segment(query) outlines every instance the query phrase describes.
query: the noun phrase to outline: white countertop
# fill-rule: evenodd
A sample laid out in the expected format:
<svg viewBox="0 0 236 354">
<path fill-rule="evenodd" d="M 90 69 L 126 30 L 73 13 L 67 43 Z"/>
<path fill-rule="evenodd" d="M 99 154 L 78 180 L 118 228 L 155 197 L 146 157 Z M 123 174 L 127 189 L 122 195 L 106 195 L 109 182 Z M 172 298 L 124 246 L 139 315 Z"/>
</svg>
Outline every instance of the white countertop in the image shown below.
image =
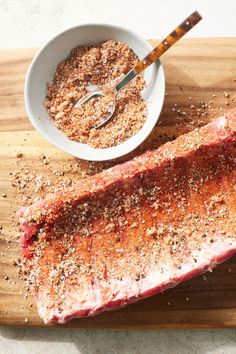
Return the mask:
<svg viewBox="0 0 236 354">
<path fill-rule="evenodd" d="M 203 354 L 236 354 L 236 348 L 235 343 L 236 337 L 236 330 L 211 330 L 198 331 L 176 330 L 140 331 L 81 331 L 73 329 L 36 329 L 19 329 L 5 328 L 1 330 L 2 336 L 0 340 L 0 353 L 3 354 L 106 354 Z"/>
<path fill-rule="evenodd" d="M 197 9 L 202 15 L 204 19 L 188 36 L 196 37 L 225 36 L 236 36 L 236 0 L 114 0 L 7 0 L 0 0 L 0 12 L 1 16 L 0 25 L 0 48 L 39 46 L 59 31 L 81 22 L 104 22 L 122 25 L 138 32 L 145 38 L 160 38 L 171 30 L 185 17 L 192 11 Z M 1 328 L 0 333 L 0 354 L 40 354 L 45 353 L 68 354 L 81 353 L 86 354 L 105 353 L 122 353 L 145 354 L 155 353 L 172 354 L 212 353 L 217 354 L 236 354 L 236 329 L 228 330 L 206 330 L 202 331 L 190 330 L 124 331 L 83 331 L 68 329 L 33 329 Z"/>
<path fill-rule="evenodd" d="M 59 0 L 55 1 L 51 0 L 7 0 L 9 1 L 0 0 L 1 17 L 0 26 L 1 31 L 0 42 L 0 47 L 21 47 L 38 46 L 46 41 L 55 34 L 69 27 L 82 22 L 103 22 L 122 25 L 138 32 L 145 38 L 160 38 L 168 33 L 186 17 L 193 11 L 197 9 L 202 14 L 203 19 L 199 25 L 190 32 L 187 36 L 197 37 L 212 36 L 235 36 L 236 32 L 236 0 L 230 0 L 130 0 Z"/>
</svg>

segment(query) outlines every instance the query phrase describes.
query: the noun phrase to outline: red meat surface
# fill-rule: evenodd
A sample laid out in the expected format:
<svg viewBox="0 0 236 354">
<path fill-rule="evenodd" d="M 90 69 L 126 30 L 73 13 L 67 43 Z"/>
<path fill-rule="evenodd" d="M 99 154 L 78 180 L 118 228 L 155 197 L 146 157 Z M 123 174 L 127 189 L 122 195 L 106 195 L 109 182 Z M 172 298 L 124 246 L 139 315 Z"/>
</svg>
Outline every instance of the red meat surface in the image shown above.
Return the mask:
<svg viewBox="0 0 236 354">
<path fill-rule="evenodd" d="M 20 247 L 25 260 L 25 265 L 28 283 L 36 301 L 39 314 L 46 323 L 53 321 L 60 323 L 64 323 L 75 317 L 92 316 L 107 310 L 116 309 L 174 286 L 181 282 L 213 268 L 233 255 L 236 250 L 236 109 L 225 117 L 221 117 L 205 126 L 180 137 L 140 156 L 79 182 L 75 188 L 53 195 L 49 195 L 43 200 L 20 210 Z"/>
</svg>

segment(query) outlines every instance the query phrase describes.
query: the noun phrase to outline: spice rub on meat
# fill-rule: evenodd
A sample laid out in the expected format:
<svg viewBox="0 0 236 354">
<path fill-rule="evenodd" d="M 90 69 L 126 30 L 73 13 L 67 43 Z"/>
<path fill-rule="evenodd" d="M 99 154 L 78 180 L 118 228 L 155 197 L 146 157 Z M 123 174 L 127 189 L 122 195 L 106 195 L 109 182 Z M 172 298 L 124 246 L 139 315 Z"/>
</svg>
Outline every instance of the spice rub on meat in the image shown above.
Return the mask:
<svg viewBox="0 0 236 354">
<path fill-rule="evenodd" d="M 106 310 L 116 309 L 174 286 L 183 281 L 213 268 L 233 255 L 236 250 L 236 112 L 234 109 L 227 117 L 221 117 L 205 126 L 179 137 L 175 141 L 166 143 L 156 150 L 147 152 L 136 158 L 79 182 L 76 188 L 49 197 L 19 211 L 21 232 L 20 245 L 25 258 L 24 265 L 27 281 L 36 301 L 39 313 L 46 323 L 52 321 L 64 323 L 75 317 L 91 316 Z"/>
<path fill-rule="evenodd" d="M 109 89 L 119 81 L 127 72 L 133 68 L 138 59 L 134 52 L 125 44 L 118 41 L 109 40 L 100 44 L 91 46 L 79 46 L 73 49 L 68 58 L 59 64 L 51 82 L 48 86 L 45 102 L 45 106 L 56 127 L 62 131 L 69 139 L 83 143 L 86 143 L 96 148 L 104 148 L 118 145 L 134 135 L 140 130 L 146 121 L 147 111 L 146 104 L 142 97 L 141 92 L 145 85 L 144 77 L 140 75 L 117 95 L 117 106 L 112 120 L 99 130 L 92 127 L 102 120 L 106 115 L 112 102 L 108 96 L 92 99 L 78 108 L 73 108 L 76 102 L 87 93 L 86 86 L 95 85 L 103 89 Z"/>
</svg>

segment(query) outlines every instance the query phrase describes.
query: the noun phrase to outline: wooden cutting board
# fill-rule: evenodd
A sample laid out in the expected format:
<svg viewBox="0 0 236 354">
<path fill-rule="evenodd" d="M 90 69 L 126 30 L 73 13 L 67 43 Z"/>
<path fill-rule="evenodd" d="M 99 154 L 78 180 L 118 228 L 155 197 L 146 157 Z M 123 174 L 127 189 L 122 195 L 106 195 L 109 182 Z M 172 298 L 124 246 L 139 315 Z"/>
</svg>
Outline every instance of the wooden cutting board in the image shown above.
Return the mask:
<svg viewBox="0 0 236 354">
<path fill-rule="evenodd" d="M 24 77 L 28 66 L 36 50 L 32 49 L 0 50 L 0 214 L 0 271 L 0 324 L 13 325 L 42 326 L 42 321 L 38 316 L 31 296 L 27 294 L 23 280 L 18 280 L 17 269 L 13 261 L 19 256 L 17 242 L 17 226 L 13 216 L 15 212 L 25 200 L 38 194 L 36 183 L 30 182 L 19 187 L 13 186 L 16 172 L 20 181 L 24 173 L 39 175 L 39 186 L 49 174 L 52 182 L 55 175 L 57 179 L 70 178 L 77 179 L 113 165 L 118 161 L 102 164 L 85 162 L 74 158 L 58 150 L 41 137 L 33 128 L 27 118 L 24 107 L 23 94 Z M 152 135 L 142 148 L 155 147 L 185 131 L 193 129 L 197 119 L 207 122 L 236 104 L 236 38 L 226 38 L 222 39 L 191 39 L 183 40 L 168 52 L 162 59 L 166 75 L 167 93 L 163 111 L 160 119 L 161 124 L 156 127 Z M 231 327 L 236 326 L 236 257 L 217 267 L 213 272 L 181 284 L 176 288 L 129 306 L 121 310 L 103 314 L 93 318 L 73 320 L 65 326 L 83 328 L 119 328 L 123 329 L 158 328 L 190 328 Z M 181 119 L 189 122 L 178 129 L 174 124 Z M 41 154 L 45 155 L 49 162 L 44 162 Z M 63 170 L 65 176 L 58 177 Z M 140 153 L 140 149 L 133 154 Z M 15 157 L 21 153 L 22 157 Z"/>
</svg>

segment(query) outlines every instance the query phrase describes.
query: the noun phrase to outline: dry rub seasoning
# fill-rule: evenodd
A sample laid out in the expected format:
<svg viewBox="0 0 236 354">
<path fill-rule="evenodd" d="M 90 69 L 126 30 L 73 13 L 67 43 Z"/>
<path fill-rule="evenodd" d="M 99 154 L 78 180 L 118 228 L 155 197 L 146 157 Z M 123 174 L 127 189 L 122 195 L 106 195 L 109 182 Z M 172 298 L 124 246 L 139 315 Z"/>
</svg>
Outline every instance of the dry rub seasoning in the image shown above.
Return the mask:
<svg viewBox="0 0 236 354">
<path fill-rule="evenodd" d="M 86 86 L 91 85 L 96 85 L 101 88 L 109 88 L 105 85 L 113 86 L 117 82 L 134 66 L 137 61 L 137 57 L 132 50 L 126 45 L 117 41 L 109 40 L 105 42 L 94 46 L 80 46 L 73 49 L 67 59 L 60 63 L 54 75 L 53 80 L 48 86 L 45 102 L 45 106 L 49 114 L 57 128 L 67 135 L 69 139 L 88 144 L 96 148 L 104 148 L 118 145 L 134 135 L 141 129 L 146 119 L 147 110 L 145 101 L 141 98 L 141 92 L 145 85 L 144 77 L 139 76 L 118 94 L 117 99 L 117 107 L 113 119 L 106 125 L 99 129 L 91 128 L 103 114 L 105 107 L 109 106 L 109 96 L 102 99 L 92 99 L 87 103 L 77 109 L 73 107 L 76 102 L 87 93 Z"/>
</svg>

